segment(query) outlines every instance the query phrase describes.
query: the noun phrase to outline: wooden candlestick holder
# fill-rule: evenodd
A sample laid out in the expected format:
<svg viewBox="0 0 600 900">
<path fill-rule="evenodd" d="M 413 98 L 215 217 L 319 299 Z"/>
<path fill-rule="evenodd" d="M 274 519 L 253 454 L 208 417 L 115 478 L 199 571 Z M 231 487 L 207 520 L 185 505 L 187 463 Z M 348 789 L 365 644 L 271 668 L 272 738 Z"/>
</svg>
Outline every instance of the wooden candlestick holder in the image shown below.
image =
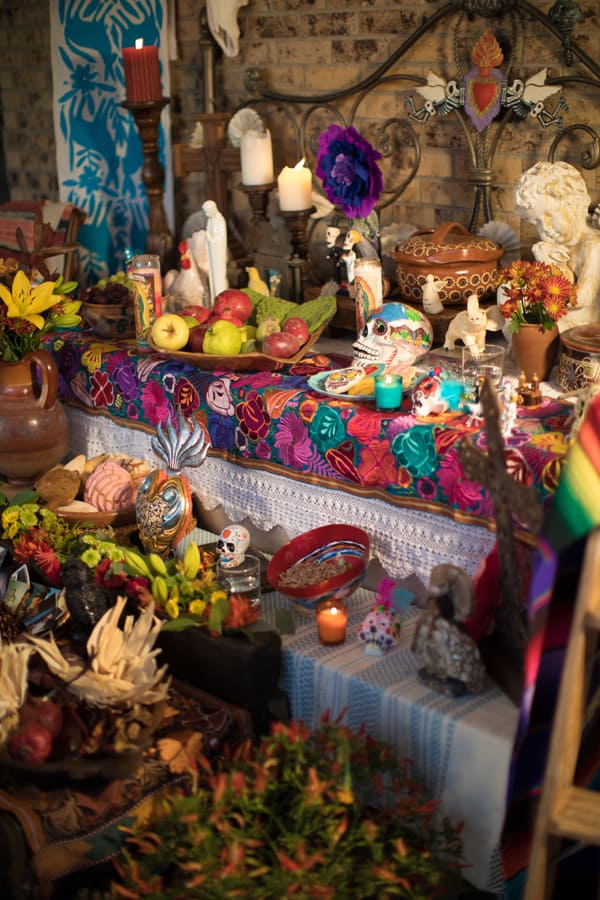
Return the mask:
<svg viewBox="0 0 600 900">
<path fill-rule="evenodd" d="M 239 184 L 240 189 L 247 195 L 252 214 L 251 222 L 255 225 L 261 222 L 269 222 L 269 217 L 267 213 L 270 193 L 275 186 L 275 182 L 259 185 L 251 185 Z"/>
<path fill-rule="evenodd" d="M 306 264 L 309 254 L 308 221 L 311 214 L 316 210 L 315 205 L 303 210 L 281 211 L 281 215 L 285 222 L 289 232 L 292 248 L 292 253 L 288 261 L 290 270 L 292 293 L 291 299 L 297 302 L 304 302 L 304 285 L 306 278 Z"/>
<path fill-rule="evenodd" d="M 161 111 L 171 100 L 166 96 L 157 101 L 135 102 L 124 101 L 121 105 L 132 113 L 142 143 L 143 159 L 141 174 L 149 205 L 149 227 L 146 240 L 146 251 L 159 256 L 163 273 L 169 269 L 177 266 L 179 262 L 174 237 L 169 228 L 163 203 L 164 191 L 164 170 L 159 158 L 159 147 L 158 140 Z"/>
</svg>

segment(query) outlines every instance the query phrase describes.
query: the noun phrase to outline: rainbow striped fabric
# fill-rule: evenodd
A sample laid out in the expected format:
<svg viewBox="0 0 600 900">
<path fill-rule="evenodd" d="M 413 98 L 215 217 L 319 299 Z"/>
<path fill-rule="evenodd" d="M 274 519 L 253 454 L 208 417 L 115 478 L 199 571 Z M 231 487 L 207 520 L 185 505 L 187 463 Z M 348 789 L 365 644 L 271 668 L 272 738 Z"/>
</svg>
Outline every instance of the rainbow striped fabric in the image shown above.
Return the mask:
<svg viewBox="0 0 600 900">
<path fill-rule="evenodd" d="M 503 840 L 503 861 L 507 886 L 505 895 L 508 900 L 519 897 L 524 886 L 534 812 L 532 805 L 539 794 L 543 778 L 555 705 L 569 633 L 586 537 L 594 527 L 600 525 L 600 394 L 590 402 L 576 440 L 568 453 L 538 541 L 527 606 L 530 635 L 524 661 L 524 688 L 511 764 Z M 588 782 L 600 764 L 598 743 L 582 745 L 579 776 Z M 563 877 L 571 883 L 572 875 L 563 871 Z M 579 859 L 579 878 L 584 872 Z"/>
</svg>

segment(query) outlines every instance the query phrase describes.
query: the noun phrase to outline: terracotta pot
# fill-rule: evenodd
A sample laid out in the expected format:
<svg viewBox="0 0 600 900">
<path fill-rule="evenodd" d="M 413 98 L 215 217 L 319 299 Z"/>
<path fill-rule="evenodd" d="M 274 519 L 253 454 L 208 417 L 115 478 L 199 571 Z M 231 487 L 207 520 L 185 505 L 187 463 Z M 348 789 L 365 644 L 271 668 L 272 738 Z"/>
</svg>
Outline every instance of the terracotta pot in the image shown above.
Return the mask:
<svg viewBox="0 0 600 900">
<path fill-rule="evenodd" d="M 559 359 L 557 379 L 558 386 L 565 391 L 579 390 L 600 383 L 600 323 L 594 322 L 575 326 L 561 334 L 561 353 Z"/>
<path fill-rule="evenodd" d="M 560 342 L 559 331 L 556 325 L 550 330 L 544 330 L 541 326 L 534 324 L 522 324 L 517 332 L 512 335 L 512 349 L 515 362 L 519 370 L 523 372 L 528 382 L 532 380 L 535 374 L 541 380 L 547 380 L 557 358 Z"/>
<path fill-rule="evenodd" d="M 46 351 L 41 349 L 27 353 L 21 361 L 13 363 L 0 363 L 0 473 L 11 481 L 31 481 L 60 461 L 67 450 L 68 434 L 65 412 L 57 397 L 58 381 L 58 371 L 54 358 Z"/>
<path fill-rule="evenodd" d="M 472 234 L 460 224 L 455 222 L 441 223 L 435 230 L 421 230 L 416 232 L 405 242 L 397 246 L 391 254 L 396 263 L 396 279 L 401 291 L 402 298 L 409 303 L 421 303 L 423 298 L 423 288 L 430 273 L 443 284 L 438 291 L 439 299 L 444 306 L 452 306 L 466 302 L 469 295 L 475 292 L 481 301 L 495 300 L 498 265 L 504 251 L 499 244 L 481 235 Z"/>
</svg>

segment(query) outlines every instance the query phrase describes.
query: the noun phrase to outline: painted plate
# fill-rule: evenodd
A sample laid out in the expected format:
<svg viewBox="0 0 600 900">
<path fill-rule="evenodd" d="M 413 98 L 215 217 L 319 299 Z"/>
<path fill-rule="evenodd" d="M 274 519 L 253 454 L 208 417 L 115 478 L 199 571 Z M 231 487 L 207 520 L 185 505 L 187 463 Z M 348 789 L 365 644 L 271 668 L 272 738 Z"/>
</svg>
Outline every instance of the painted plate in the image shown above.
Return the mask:
<svg viewBox="0 0 600 900">
<path fill-rule="evenodd" d="M 335 392 L 327 389 L 325 386 L 327 379 L 336 372 L 345 370 L 327 370 L 308 377 L 308 383 L 311 389 L 317 392 L 336 399 L 348 401 L 375 401 L 375 393 L 365 394 L 355 394 Z M 384 369 L 384 365 L 368 366 L 369 371 L 365 371 L 365 377 L 370 375 L 375 376 L 381 373 Z"/>
</svg>

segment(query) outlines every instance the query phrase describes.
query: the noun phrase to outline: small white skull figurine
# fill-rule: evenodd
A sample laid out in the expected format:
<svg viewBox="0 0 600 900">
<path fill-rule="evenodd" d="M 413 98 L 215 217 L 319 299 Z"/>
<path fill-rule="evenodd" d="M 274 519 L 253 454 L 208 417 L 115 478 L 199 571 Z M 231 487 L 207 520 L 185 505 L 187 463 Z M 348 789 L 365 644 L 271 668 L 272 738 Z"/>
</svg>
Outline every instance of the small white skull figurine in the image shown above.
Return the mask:
<svg viewBox="0 0 600 900">
<path fill-rule="evenodd" d="M 395 645 L 401 626 L 398 610 L 383 603 L 378 603 L 368 613 L 363 622 L 359 631 L 359 640 L 363 643 L 365 655 L 372 656 L 381 656 Z"/>
<path fill-rule="evenodd" d="M 239 565 L 244 561 L 245 553 L 249 546 L 250 542 L 250 535 L 248 529 L 239 524 L 231 524 L 222 529 L 219 536 L 217 544 L 217 549 L 220 559 L 220 563 L 223 568 L 231 568 Z"/>
</svg>

